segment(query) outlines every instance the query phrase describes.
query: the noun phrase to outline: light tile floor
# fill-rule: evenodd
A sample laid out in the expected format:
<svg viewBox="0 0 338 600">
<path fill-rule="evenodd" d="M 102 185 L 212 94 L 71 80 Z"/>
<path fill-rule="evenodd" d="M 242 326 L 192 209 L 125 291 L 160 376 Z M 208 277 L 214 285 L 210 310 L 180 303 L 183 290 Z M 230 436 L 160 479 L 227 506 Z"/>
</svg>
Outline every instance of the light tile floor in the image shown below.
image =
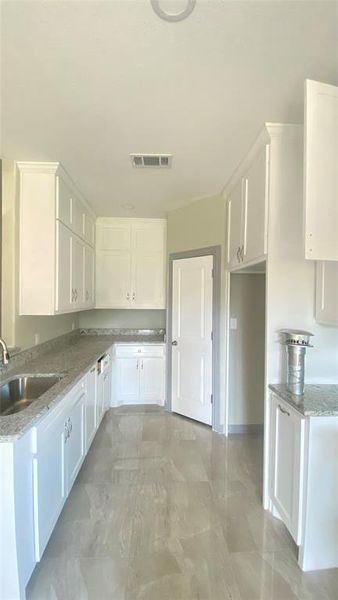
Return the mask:
<svg viewBox="0 0 338 600">
<path fill-rule="evenodd" d="M 210 428 L 155 407 L 142 406 L 111 409 L 106 415 L 62 513 L 41 562 L 35 570 L 27 588 L 27 600 L 318 600 L 338 600 L 338 569 L 304 574 L 299 570 L 296 560 L 296 548 L 283 524 L 264 511 L 261 505 L 262 467 L 262 438 L 238 435 L 227 439 L 211 432 Z"/>
</svg>

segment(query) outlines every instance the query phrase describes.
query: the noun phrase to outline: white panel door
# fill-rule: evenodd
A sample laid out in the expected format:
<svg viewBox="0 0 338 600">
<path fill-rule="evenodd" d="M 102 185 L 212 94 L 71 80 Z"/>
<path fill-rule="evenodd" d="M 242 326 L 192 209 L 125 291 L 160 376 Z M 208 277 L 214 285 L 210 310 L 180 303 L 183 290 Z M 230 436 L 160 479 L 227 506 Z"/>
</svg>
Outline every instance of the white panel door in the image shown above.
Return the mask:
<svg viewBox="0 0 338 600">
<path fill-rule="evenodd" d="M 131 255 L 129 251 L 98 251 L 96 257 L 96 308 L 131 308 Z"/>
<path fill-rule="evenodd" d="M 212 279 L 213 259 L 212 255 L 194 258 L 175 260 L 173 264 L 172 332 L 172 396 L 172 407 L 173 411 L 211 425 L 212 417 Z"/>
<path fill-rule="evenodd" d="M 164 358 L 140 358 L 140 402 L 145 404 L 150 403 L 158 404 L 162 405 L 164 402 L 164 376 L 165 372 L 164 365 Z"/>
<path fill-rule="evenodd" d="M 317 263 L 316 268 L 316 321 L 329 325 L 338 326 L 338 261 L 323 261 Z"/>
<path fill-rule="evenodd" d="M 140 363 L 138 358 L 116 358 L 116 378 L 117 376 L 116 388 L 117 402 L 124 404 L 135 404 L 140 402 L 139 385 L 139 373 Z"/>
<path fill-rule="evenodd" d="M 242 247 L 243 235 L 243 195 L 244 181 L 241 179 L 236 185 L 228 197 L 228 211 L 227 213 L 228 225 L 227 260 L 228 266 L 233 267 L 239 264 L 241 260 L 240 257 L 240 251 Z"/>
<path fill-rule="evenodd" d="M 246 175 L 245 183 L 244 206 L 243 225 L 244 229 L 243 234 L 243 262 L 248 262 L 261 257 L 267 253 L 267 220 L 268 198 L 268 172 L 269 146 L 267 145 L 259 151 Z"/>
<path fill-rule="evenodd" d="M 84 295 L 84 254 L 85 246 L 83 241 L 76 235 L 72 235 L 72 287 L 73 308 L 78 308 L 83 307 L 85 302 Z"/>
<path fill-rule="evenodd" d="M 319 260 L 338 260 L 338 118 L 338 87 L 313 81 L 307 80 L 305 84 L 305 115 L 304 119 L 305 129 L 304 164 L 304 192 L 305 258 Z"/>
<path fill-rule="evenodd" d="M 84 251 L 84 296 L 85 306 L 89 307 L 94 306 L 94 300 L 95 302 L 94 293 L 94 265 L 95 257 L 93 248 L 85 244 Z"/>
<path fill-rule="evenodd" d="M 72 303 L 72 277 L 71 279 L 72 233 L 62 222 L 56 221 L 56 257 L 57 262 L 56 269 L 56 311 L 59 312 L 69 311 L 73 308 Z"/>
</svg>

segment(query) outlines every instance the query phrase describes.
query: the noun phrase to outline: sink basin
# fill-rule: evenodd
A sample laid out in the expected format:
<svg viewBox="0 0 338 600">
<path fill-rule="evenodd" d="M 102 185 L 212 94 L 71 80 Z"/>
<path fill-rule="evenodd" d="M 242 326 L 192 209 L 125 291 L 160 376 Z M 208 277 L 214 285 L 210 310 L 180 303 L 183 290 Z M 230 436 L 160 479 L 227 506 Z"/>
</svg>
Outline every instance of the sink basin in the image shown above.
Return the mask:
<svg viewBox="0 0 338 600">
<path fill-rule="evenodd" d="M 23 375 L 14 378 L 5 383 L 0 386 L 0 416 L 5 416 L 19 412 L 27 407 L 58 382 L 60 381 L 61 377 L 60 375 L 47 375 L 41 376 Z"/>
</svg>

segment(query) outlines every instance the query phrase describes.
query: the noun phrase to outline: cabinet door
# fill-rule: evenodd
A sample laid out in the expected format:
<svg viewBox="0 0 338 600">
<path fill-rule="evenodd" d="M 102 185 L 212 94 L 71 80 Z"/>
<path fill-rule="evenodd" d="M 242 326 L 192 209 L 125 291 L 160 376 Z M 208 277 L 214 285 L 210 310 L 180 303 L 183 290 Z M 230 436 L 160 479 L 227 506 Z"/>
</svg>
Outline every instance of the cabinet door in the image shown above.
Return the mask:
<svg viewBox="0 0 338 600">
<path fill-rule="evenodd" d="M 304 218 L 305 258 L 316 260 L 338 260 L 338 204 L 337 200 L 338 196 L 338 87 L 314 81 L 309 80 L 305 81 L 305 110 L 304 123 L 305 127 L 304 148 Z"/>
<path fill-rule="evenodd" d="M 98 374 L 97 379 L 97 405 L 96 414 L 97 426 L 98 428 L 100 424 L 104 414 L 104 382 L 102 374 Z"/>
<path fill-rule="evenodd" d="M 116 358 L 116 399 L 118 403 L 127 404 L 134 404 L 139 403 L 139 360 L 134 358 Z"/>
<path fill-rule="evenodd" d="M 35 430 L 37 450 L 33 460 L 33 486 L 34 508 L 35 552 L 36 561 L 40 561 L 45 548 L 61 511 L 66 497 L 65 488 L 65 464 L 64 460 L 65 444 L 65 419 L 64 414 L 58 414 L 55 418 L 51 415 L 38 425 Z"/>
<path fill-rule="evenodd" d="M 100 250 L 123 251 L 130 251 L 131 247 L 131 225 L 128 220 L 118 219 L 98 219 L 96 224 L 97 244 L 97 249 Z"/>
<path fill-rule="evenodd" d="M 66 426 L 67 430 L 65 446 L 65 463 L 66 485 L 67 495 L 72 487 L 81 465 L 84 458 L 85 445 L 84 444 L 84 419 L 85 397 L 85 392 L 84 387 L 78 390 L 72 406 L 68 411 Z"/>
<path fill-rule="evenodd" d="M 132 308 L 165 308 L 165 243 L 166 229 L 164 224 L 160 222 L 150 223 L 142 222 L 132 224 L 132 271 L 131 296 Z"/>
<path fill-rule="evenodd" d="M 83 216 L 84 220 L 84 238 L 86 242 L 87 243 L 92 246 L 96 245 L 95 244 L 95 225 L 94 220 L 86 211 Z"/>
<path fill-rule="evenodd" d="M 64 224 L 59 221 L 56 221 L 56 293 L 56 311 L 59 312 L 69 311 L 73 308 L 72 303 L 72 292 L 71 269 L 72 245 L 72 236 L 71 232 Z"/>
<path fill-rule="evenodd" d="M 259 151 L 246 175 L 244 186 L 243 243 L 243 262 L 248 262 L 264 256 L 267 252 L 267 226 L 268 204 L 268 182 L 269 146 L 267 145 Z"/>
<path fill-rule="evenodd" d="M 131 296 L 130 292 L 131 284 L 131 256 L 129 251 L 98 251 L 96 257 L 96 308 L 130 308 L 131 301 L 130 300 Z"/>
<path fill-rule="evenodd" d="M 243 208 L 243 197 L 244 181 L 241 179 L 236 185 L 229 195 L 228 200 L 227 220 L 228 226 L 228 236 L 227 259 L 228 267 L 234 267 L 240 263 L 240 251 L 242 246 L 243 234 L 243 224 L 242 220 Z"/>
<path fill-rule="evenodd" d="M 272 423 L 271 432 L 272 448 L 271 457 L 272 461 L 271 484 L 271 499 L 280 516 L 297 544 L 300 544 L 301 524 L 301 507 L 303 484 L 303 464 L 304 458 L 303 454 L 304 436 L 304 419 L 294 411 L 286 404 L 276 398 L 272 400 L 271 406 L 272 410 Z"/>
<path fill-rule="evenodd" d="M 164 268 L 164 256 L 160 253 L 149 253 L 141 252 L 133 254 L 132 264 L 131 303 L 131 308 L 148 309 L 152 308 L 161 309 L 165 308 L 165 291 Z"/>
<path fill-rule="evenodd" d="M 71 214 L 71 227 L 73 232 L 83 239 L 84 235 L 84 215 L 85 211 L 82 203 L 80 199 L 74 194 L 72 196 L 72 201 L 71 205 L 72 209 Z"/>
<path fill-rule="evenodd" d="M 61 221 L 67 226 L 71 229 L 71 192 L 61 176 L 56 176 L 56 217 Z"/>
<path fill-rule="evenodd" d="M 329 325 L 338 326 L 338 261 L 323 261 L 317 263 L 316 268 L 316 320 L 321 323 Z"/>
<path fill-rule="evenodd" d="M 96 430 L 96 410 L 97 392 L 96 388 L 97 376 L 96 366 L 93 366 L 87 376 L 86 387 L 85 415 L 85 449 L 87 453 L 94 437 Z"/>
<path fill-rule="evenodd" d="M 104 399 L 103 403 L 104 407 L 104 411 L 108 410 L 110 408 L 111 404 L 111 374 L 110 367 L 103 375 L 103 391 Z"/>
<path fill-rule="evenodd" d="M 72 301 L 73 308 L 78 308 L 83 307 L 85 303 L 84 292 L 84 258 L 85 246 L 83 241 L 77 236 L 73 234 L 72 237 L 72 291 L 73 303 Z"/>
<path fill-rule="evenodd" d="M 147 403 L 164 404 L 164 358 L 141 358 L 140 361 L 140 403 Z"/>
<path fill-rule="evenodd" d="M 90 307 L 94 306 L 94 265 L 95 257 L 93 248 L 85 244 L 84 251 L 84 302 L 86 307 Z"/>
</svg>

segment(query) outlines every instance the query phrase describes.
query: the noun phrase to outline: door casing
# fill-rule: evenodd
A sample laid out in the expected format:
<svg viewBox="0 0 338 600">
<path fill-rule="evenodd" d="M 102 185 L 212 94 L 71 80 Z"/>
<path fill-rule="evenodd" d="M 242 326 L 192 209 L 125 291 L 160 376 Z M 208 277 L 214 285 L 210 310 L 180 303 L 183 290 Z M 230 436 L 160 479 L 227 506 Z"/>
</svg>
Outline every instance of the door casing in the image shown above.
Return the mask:
<svg viewBox="0 0 338 600">
<path fill-rule="evenodd" d="M 173 280 L 173 263 L 175 260 L 207 256 L 213 256 L 213 289 L 212 312 L 212 329 L 213 333 L 212 346 L 212 393 L 213 397 L 212 414 L 212 429 L 217 432 L 222 433 L 223 431 L 220 418 L 220 323 L 221 301 L 221 246 L 213 246 L 203 248 L 169 254 L 168 274 L 167 321 L 167 339 L 166 358 L 167 362 L 166 375 L 166 397 L 165 406 L 166 410 L 172 412 L 172 354 L 171 350 L 172 334 L 172 302 Z"/>
</svg>

